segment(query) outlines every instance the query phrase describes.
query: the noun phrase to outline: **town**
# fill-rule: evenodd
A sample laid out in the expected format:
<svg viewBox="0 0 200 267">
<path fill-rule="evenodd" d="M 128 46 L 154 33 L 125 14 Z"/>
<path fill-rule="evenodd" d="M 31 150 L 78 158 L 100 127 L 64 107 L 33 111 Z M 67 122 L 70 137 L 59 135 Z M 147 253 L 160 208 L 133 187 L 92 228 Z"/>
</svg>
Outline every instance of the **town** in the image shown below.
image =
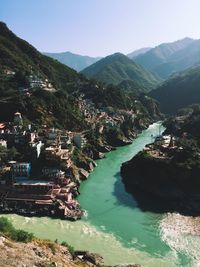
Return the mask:
<svg viewBox="0 0 200 267">
<path fill-rule="evenodd" d="M 78 98 L 78 107 L 84 116 L 86 125 L 88 125 L 88 130 L 77 132 L 31 123 L 17 110 L 13 115 L 13 121 L 9 122 L 0 122 L 0 208 L 1 212 L 8 213 L 14 212 L 25 215 L 42 215 L 55 216 L 73 220 L 80 219 L 84 213 L 76 199 L 79 194 L 79 188 L 81 181 L 87 178 L 96 165 L 95 160 L 105 157 L 105 152 L 112 150 L 115 146 L 129 144 L 137 135 L 137 128 L 139 123 L 141 128 L 145 127 L 142 120 L 139 122 L 140 110 L 136 108 L 133 110 L 120 110 L 116 111 L 110 107 L 96 108 L 93 102 L 82 93 Z M 29 98 L 34 90 L 49 90 L 52 94 L 56 90 L 48 80 L 39 78 L 37 75 L 30 75 L 25 78 L 27 82 L 27 88 L 19 88 L 19 92 Z M 119 138 L 115 134 L 125 121 L 129 121 L 134 126 L 132 131 L 127 132 Z M 7 69 L 4 73 L 8 78 L 13 77 L 16 73 Z"/>
<path fill-rule="evenodd" d="M 77 181 L 74 181 L 71 174 L 61 170 L 61 165 L 68 170 L 71 164 L 70 156 L 74 148 L 72 142 L 79 147 L 81 141 L 81 137 L 73 133 L 51 129 L 43 128 L 38 131 L 31 125 L 24 126 L 21 113 L 15 112 L 13 122 L 5 123 L 0 123 L 0 132 L 1 160 L 4 159 L 1 163 L 1 209 L 5 212 L 10 212 L 14 210 L 21 214 L 49 214 L 62 216 L 65 218 L 77 219 L 81 217 L 83 212 L 81 211 L 78 202 L 74 199 L 78 194 Z M 6 155 L 6 149 L 13 151 L 12 155 Z M 19 157 L 18 161 L 11 159 Z"/>
</svg>

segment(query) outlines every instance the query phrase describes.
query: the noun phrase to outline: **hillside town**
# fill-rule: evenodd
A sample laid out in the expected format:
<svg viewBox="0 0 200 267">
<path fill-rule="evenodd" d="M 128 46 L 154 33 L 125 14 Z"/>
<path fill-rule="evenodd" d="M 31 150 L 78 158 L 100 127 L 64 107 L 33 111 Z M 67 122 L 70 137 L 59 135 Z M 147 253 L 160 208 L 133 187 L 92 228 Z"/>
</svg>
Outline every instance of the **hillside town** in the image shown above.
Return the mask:
<svg viewBox="0 0 200 267">
<path fill-rule="evenodd" d="M 78 194 L 77 182 L 74 181 L 70 173 L 62 171 L 60 166 L 63 165 L 68 170 L 72 163 L 70 159 L 74 148 L 72 144 L 80 146 L 79 142 L 82 138 L 78 134 L 65 131 L 58 131 L 54 129 L 43 128 L 38 131 L 31 125 L 24 125 L 21 113 L 15 112 L 13 122 L 5 123 L 0 123 L 0 131 L 1 159 L 5 157 L 1 154 L 6 153 L 6 149 L 10 150 L 14 150 L 13 154 L 1 163 L 1 209 L 5 212 L 10 212 L 15 209 L 21 214 L 47 214 L 63 216 L 64 218 L 77 219 L 81 217 L 83 213 L 80 209 L 79 205 L 75 199 Z M 9 160 L 13 158 L 19 158 L 19 160 Z"/>
<path fill-rule="evenodd" d="M 1 185 L 0 190 L 0 211 L 9 213 L 13 211 L 20 214 L 33 215 L 42 215 L 57 216 L 68 219 L 75 220 L 80 219 L 84 213 L 76 199 L 79 193 L 78 189 L 81 181 L 87 178 L 96 165 L 94 160 L 104 157 L 104 153 L 113 149 L 112 136 L 109 134 L 118 130 L 127 118 L 134 124 L 135 119 L 139 116 L 140 112 L 131 110 L 130 111 L 120 110 L 117 112 L 108 108 L 97 109 L 91 100 L 84 98 L 84 94 L 81 94 L 78 100 L 80 110 L 84 115 L 86 124 L 90 125 L 90 129 L 82 132 L 74 132 L 67 130 L 50 127 L 46 125 L 38 126 L 23 119 L 23 114 L 17 111 L 13 115 L 13 122 L 0 122 L 0 181 Z M 134 130 L 119 138 L 119 145 L 131 143 L 132 139 L 136 137 L 137 133 L 137 126 Z M 95 133 L 96 142 L 91 148 L 91 132 Z M 39 79 L 37 85 L 35 80 L 30 80 L 30 85 L 33 81 L 35 86 L 39 86 Z M 141 128 L 146 126 L 141 122 Z"/>
</svg>

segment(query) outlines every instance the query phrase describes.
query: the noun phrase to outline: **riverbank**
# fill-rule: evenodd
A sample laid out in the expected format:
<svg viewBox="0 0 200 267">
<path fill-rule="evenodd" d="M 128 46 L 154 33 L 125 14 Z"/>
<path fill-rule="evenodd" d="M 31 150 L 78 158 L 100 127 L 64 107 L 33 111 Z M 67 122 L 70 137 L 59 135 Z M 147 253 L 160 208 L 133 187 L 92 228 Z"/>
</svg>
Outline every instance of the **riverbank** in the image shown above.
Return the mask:
<svg viewBox="0 0 200 267">
<path fill-rule="evenodd" d="M 129 161 L 122 164 L 121 169 L 122 179 L 125 185 L 127 192 L 131 192 L 143 209 L 150 210 L 155 212 L 156 201 L 160 202 L 160 212 L 170 212 L 174 211 L 179 212 L 185 215 L 200 216 L 199 201 L 200 200 L 199 193 L 200 181 L 199 183 L 200 163 L 200 151 L 198 143 L 199 139 L 195 139 L 189 132 L 185 132 L 185 121 L 188 122 L 188 117 L 184 117 L 180 122 L 174 125 L 174 127 L 179 128 L 179 136 L 175 136 L 171 133 L 167 135 L 159 136 L 154 143 L 146 146 L 143 151 L 140 152 Z M 145 205 L 145 199 L 151 201 L 153 205 Z M 200 125 L 196 118 L 197 115 L 195 113 L 196 124 Z M 144 194 L 139 194 L 140 190 Z M 189 117 L 191 122 L 193 118 Z M 169 133 L 169 129 L 165 130 Z"/>
<path fill-rule="evenodd" d="M 103 258 L 99 255 L 95 253 L 91 253 L 87 251 L 75 251 L 74 248 L 69 245 L 65 242 L 61 244 L 58 243 L 57 239 L 53 242 L 49 240 L 40 239 L 36 238 L 33 234 L 19 229 L 16 229 L 8 219 L 4 217 L 0 217 L 0 239 L 1 255 L 2 257 L 1 261 L 1 265 L 5 267 L 20 266 L 30 266 L 53 267 L 57 267 L 61 266 L 70 267 L 77 267 L 75 266 L 84 267 L 88 266 L 95 267 L 107 267 L 104 263 Z M 142 267 L 139 265 L 131 265 L 131 267 Z M 122 265 L 125 267 L 127 265 Z"/>
<path fill-rule="evenodd" d="M 2 184 L 0 190 L 0 209 L 1 213 L 14 213 L 25 216 L 49 216 L 53 218 L 59 218 L 71 220 L 80 220 L 84 215 L 84 211 L 75 198 L 79 195 L 79 188 L 82 181 L 86 180 L 96 167 L 95 161 L 91 158 L 87 156 L 93 150 L 79 150 L 76 148 L 72 148 L 72 156 L 69 167 L 65 166 L 68 176 L 66 179 L 64 175 L 64 172 L 56 170 L 59 176 L 54 182 L 46 180 L 39 180 L 35 178 L 31 180 L 29 179 L 14 179 L 16 182 Z M 101 142 L 101 146 L 95 147 L 95 153 L 91 156 L 96 159 L 101 159 L 105 157 L 105 153 L 116 149 L 116 146 L 124 146 L 132 143 L 141 130 L 136 130 L 135 128 L 134 132 L 129 132 L 126 137 L 122 135 L 109 139 L 105 142 Z M 48 172 L 52 170 L 46 168 Z M 142 128 L 147 127 L 143 125 Z"/>
<path fill-rule="evenodd" d="M 71 222 L 66 220 L 54 219 L 47 217 L 24 217 L 12 214 L 6 216 L 16 227 L 20 224 L 20 228 L 30 232 L 34 232 L 35 236 L 46 239 L 47 238 L 53 241 L 57 238 L 60 243 L 64 241 L 71 245 L 77 250 L 85 250 L 102 255 L 106 264 L 112 266 L 119 264 L 125 264 L 137 263 L 142 266 L 153 267 L 170 267 L 185 266 L 179 264 L 179 254 L 178 256 L 170 250 L 168 246 L 163 242 L 158 230 L 158 226 L 162 217 L 158 214 L 147 212 L 142 212 L 138 207 L 136 202 L 124 189 L 119 172 L 121 164 L 143 149 L 145 145 L 151 142 L 153 136 L 157 135 L 160 128 L 158 124 L 153 124 L 148 129 L 143 131 L 134 141 L 131 145 L 120 147 L 114 151 L 109 152 L 104 159 L 97 161 L 98 165 L 94 170 L 91 175 L 80 187 L 80 194 L 77 199 L 81 205 L 86 209 L 87 216 L 82 219 L 75 222 Z M 161 127 L 160 131 L 164 130 Z M 97 187 L 99 189 L 94 191 Z"/>
</svg>

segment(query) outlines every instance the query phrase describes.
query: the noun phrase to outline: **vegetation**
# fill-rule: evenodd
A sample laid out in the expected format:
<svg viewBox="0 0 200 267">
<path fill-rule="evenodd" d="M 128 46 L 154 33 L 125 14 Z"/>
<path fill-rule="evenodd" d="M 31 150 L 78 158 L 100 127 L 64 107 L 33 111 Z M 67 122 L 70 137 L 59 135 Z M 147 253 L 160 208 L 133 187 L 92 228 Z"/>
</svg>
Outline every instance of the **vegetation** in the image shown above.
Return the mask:
<svg viewBox="0 0 200 267">
<path fill-rule="evenodd" d="M 23 230 L 20 230 L 16 229 L 8 219 L 4 217 L 0 217 L 0 233 L 13 240 L 18 242 L 22 242 L 26 243 L 30 242 L 34 239 L 34 235 Z M 54 242 L 47 240 L 41 240 L 37 239 L 38 243 L 42 245 L 42 244 L 49 247 L 52 251 L 53 254 L 55 254 L 56 250 L 56 243 L 58 243 L 57 240 Z M 74 250 L 74 248 L 64 241 L 64 242 L 61 243 L 61 245 L 66 247 L 73 256 Z"/>
<path fill-rule="evenodd" d="M 13 240 L 20 242 L 26 242 L 24 243 L 31 242 L 33 240 L 34 236 L 32 233 L 28 233 L 28 232 L 22 230 L 18 230 L 14 228 L 14 226 L 10 223 L 8 219 L 4 217 L 1 217 L 0 220 L 0 232 L 6 236 L 12 239 Z"/>
<path fill-rule="evenodd" d="M 195 67 L 180 73 L 176 75 L 168 80 L 162 85 L 155 90 L 151 91 L 149 95 L 157 100 L 160 104 L 161 111 L 165 113 L 171 114 L 175 114 L 179 109 L 184 108 L 192 104 L 199 103 L 200 101 L 200 92 L 199 88 L 200 80 L 200 67 Z"/>
<path fill-rule="evenodd" d="M 141 84 L 134 80 L 124 80 L 118 84 L 118 86 L 122 91 L 126 91 L 134 93 L 136 96 L 141 94 L 142 93 L 146 91 L 146 90 Z"/>
<path fill-rule="evenodd" d="M 6 148 L 0 145 L 0 166 L 2 166 L 6 163 L 11 160 L 14 160 L 18 155 L 18 154 L 17 150 L 13 147 L 9 149 Z"/>
<path fill-rule="evenodd" d="M 124 55 L 119 53 L 117 53 L 102 59 L 81 72 L 89 78 L 92 78 L 107 84 L 119 85 L 123 81 L 132 81 L 136 82 L 131 84 L 133 85 L 130 88 L 130 83 L 127 85 L 129 90 L 133 87 L 132 91 L 136 91 L 137 88 L 141 86 L 140 91 L 149 91 L 154 88 L 159 84 L 160 80 L 157 76 L 150 72 L 145 70 L 139 65 L 138 65 L 130 59 Z M 124 84 L 123 89 L 124 87 L 126 84 Z"/>
<path fill-rule="evenodd" d="M 0 65 L 1 69 L 0 76 L 0 109 L 5 111 L 0 116 L 0 121 L 12 121 L 14 112 L 18 111 L 23 114 L 23 119 L 28 123 L 33 123 L 36 125 L 45 125 L 68 129 L 74 131 L 85 130 L 88 126 L 84 121 L 83 114 L 80 112 L 78 99 L 81 93 L 84 93 L 86 98 L 91 100 L 94 104 L 96 108 L 106 107 L 110 107 L 114 109 L 130 109 L 135 106 L 134 101 L 139 97 L 131 92 L 127 92 L 112 85 L 106 86 L 98 82 L 88 80 L 82 75 L 55 60 L 41 54 L 33 47 L 25 41 L 19 38 L 9 30 L 4 23 L 0 23 L 0 54 L 1 52 Z M 134 66 L 135 74 L 136 80 L 141 79 L 146 85 L 151 83 L 152 87 L 158 80 L 151 74 L 146 72 L 130 60 L 121 54 L 115 56 L 123 59 L 121 65 L 124 65 L 127 59 L 130 66 Z M 52 92 L 37 88 L 30 89 L 28 93 L 20 90 L 30 85 L 27 78 L 30 74 L 34 74 L 39 78 L 43 80 L 48 79 L 56 90 Z M 16 73 L 12 75 L 6 75 L 5 71 L 11 71 Z M 140 86 L 135 82 L 138 91 Z"/>
<path fill-rule="evenodd" d="M 185 113 L 188 109 L 188 114 L 184 113 L 183 119 L 179 121 L 178 122 L 176 118 L 172 117 L 165 121 L 165 125 L 167 128 L 167 133 L 169 132 L 177 136 L 182 137 L 185 133 L 186 135 L 186 137 L 190 139 L 195 139 L 200 145 L 200 104 L 195 104 L 197 105 L 192 105 L 186 108 L 185 111 Z"/>
<path fill-rule="evenodd" d="M 82 81 L 84 81 L 83 77 L 68 67 L 56 61 L 41 54 L 33 47 L 25 41 L 17 37 L 8 29 L 4 23 L 0 23 L 0 52 L 1 56 L 0 63 L 1 72 L 0 75 L 0 109 L 5 111 L 0 114 L 0 120 L 7 121 L 12 121 L 14 112 L 19 111 L 26 115 L 26 120 L 39 124 L 45 124 L 54 125 L 58 127 L 62 127 L 75 129 L 83 127 L 82 116 L 78 111 L 76 99 L 68 95 L 74 88 L 78 89 L 78 84 Z M 31 96 L 20 91 L 20 87 L 25 88 L 27 87 L 27 75 L 34 74 L 43 80 L 48 79 L 53 85 L 58 90 L 54 93 L 38 89 L 32 90 Z M 4 71 L 8 70 L 15 72 L 14 76 L 5 75 Z"/>
<path fill-rule="evenodd" d="M 67 242 L 63 241 L 61 244 L 61 245 L 66 247 L 71 254 L 72 255 L 73 255 L 75 250 L 74 251 L 74 247 L 68 244 Z"/>
<path fill-rule="evenodd" d="M 84 153 L 77 148 L 75 148 L 73 152 L 72 159 L 72 160 L 74 163 L 78 168 L 83 168 L 87 169 L 88 165 L 88 163 L 90 160 Z"/>
<path fill-rule="evenodd" d="M 77 72 L 62 64 L 55 60 L 43 55 L 27 42 L 19 38 L 14 34 L 10 31 L 4 23 L 0 22 L 0 52 L 1 56 L 0 65 L 1 70 L 8 69 L 16 72 L 27 73 L 27 74 L 34 73 L 44 78 L 49 78 L 52 83 L 57 85 L 58 88 L 67 89 L 67 83 L 80 79 L 80 75 L 77 74 Z"/>
</svg>

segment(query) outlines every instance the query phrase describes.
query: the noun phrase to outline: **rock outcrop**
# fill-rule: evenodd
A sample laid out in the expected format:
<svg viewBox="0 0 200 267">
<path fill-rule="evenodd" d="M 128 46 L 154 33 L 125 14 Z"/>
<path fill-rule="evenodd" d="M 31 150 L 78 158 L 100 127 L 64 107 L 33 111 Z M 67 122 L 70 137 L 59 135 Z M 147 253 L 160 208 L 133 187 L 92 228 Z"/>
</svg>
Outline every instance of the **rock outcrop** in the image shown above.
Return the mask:
<svg viewBox="0 0 200 267">
<path fill-rule="evenodd" d="M 51 241 L 45 240 L 35 239 L 31 242 L 27 243 L 17 242 L 13 241 L 6 237 L 2 235 L 0 239 L 1 261 L 0 266 L 5 267 L 61 267 L 89 267 L 87 266 L 96 267 L 104 267 L 108 266 L 104 264 L 103 259 L 101 256 L 95 253 L 91 253 L 86 251 L 77 251 L 73 252 L 65 246 L 56 243 Z M 140 265 L 118 265 L 115 267 L 140 267 Z"/>
<path fill-rule="evenodd" d="M 173 150 L 173 156 L 169 157 L 165 156 L 165 157 L 160 156 L 154 157 L 144 151 L 139 153 L 132 159 L 122 165 L 121 170 L 122 177 L 126 190 L 132 194 L 137 199 L 139 190 L 143 192 L 142 199 L 138 198 L 139 205 L 144 199 L 149 200 L 153 198 L 158 199 L 153 203 L 157 206 L 158 202 L 162 207 L 162 200 L 164 204 L 164 211 L 176 211 L 196 215 L 200 213 L 199 201 L 200 199 L 199 194 L 200 190 L 199 171 L 199 167 L 198 160 L 195 162 L 191 155 L 190 161 L 181 161 L 183 151 Z M 154 210 L 155 207 L 147 207 Z M 161 199 L 161 203 L 157 201 Z"/>
</svg>

